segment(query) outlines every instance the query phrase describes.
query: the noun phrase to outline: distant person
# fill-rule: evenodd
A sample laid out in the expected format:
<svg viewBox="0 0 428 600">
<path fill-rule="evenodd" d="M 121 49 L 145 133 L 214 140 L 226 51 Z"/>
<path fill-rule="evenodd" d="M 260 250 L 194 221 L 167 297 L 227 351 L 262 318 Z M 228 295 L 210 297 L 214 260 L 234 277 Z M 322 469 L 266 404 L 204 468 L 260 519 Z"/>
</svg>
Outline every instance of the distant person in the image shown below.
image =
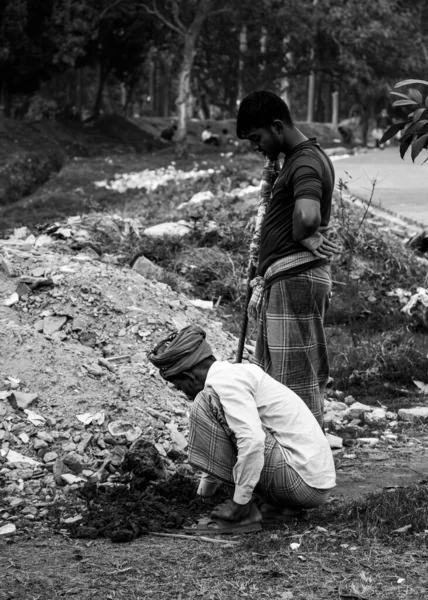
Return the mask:
<svg viewBox="0 0 428 600">
<path fill-rule="evenodd" d="M 214 134 L 213 133 L 210 126 L 208 124 L 202 132 L 201 137 L 203 143 L 208 145 L 212 145 L 218 147 L 219 147 L 220 143 L 219 136 Z"/>
<path fill-rule="evenodd" d="M 234 144 L 234 141 L 231 136 L 227 128 L 223 128 L 221 134 L 221 145 L 224 146 Z"/>
<path fill-rule="evenodd" d="M 160 137 L 164 140 L 170 142 L 172 141 L 175 134 L 177 130 L 177 125 L 174 123 L 169 126 L 171 127 L 166 128 L 161 132 Z"/>
<path fill-rule="evenodd" d="M 376 127 L 373 131 L 373 136 L 376 143 L 376 147 L 383 149 L 384 145 L 379 143 L 388 127 L 392 124 L 392 120 L 388 113 L 387 109 L 383 108 L 380 112 L 376 119 Z"/>
</svg>

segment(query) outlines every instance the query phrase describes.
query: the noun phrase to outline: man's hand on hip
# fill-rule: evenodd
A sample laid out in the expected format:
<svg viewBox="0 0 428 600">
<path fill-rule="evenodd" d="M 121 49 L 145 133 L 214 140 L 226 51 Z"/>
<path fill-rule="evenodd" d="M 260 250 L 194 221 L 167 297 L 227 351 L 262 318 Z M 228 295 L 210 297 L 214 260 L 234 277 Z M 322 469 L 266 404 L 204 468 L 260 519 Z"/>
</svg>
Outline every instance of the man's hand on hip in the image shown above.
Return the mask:
<svg viewBox="0 0 428 600">
<path fill-rule="evenodd" d="M 329 259 L 335 254 L 339 254 L 341 250 L 339 246 L 335 243 L 325 238 L 318 232 L 307 238 L 300 241 L 300 243 L 317 257 L 320 258 L 325 258 Z"/>
</svg>

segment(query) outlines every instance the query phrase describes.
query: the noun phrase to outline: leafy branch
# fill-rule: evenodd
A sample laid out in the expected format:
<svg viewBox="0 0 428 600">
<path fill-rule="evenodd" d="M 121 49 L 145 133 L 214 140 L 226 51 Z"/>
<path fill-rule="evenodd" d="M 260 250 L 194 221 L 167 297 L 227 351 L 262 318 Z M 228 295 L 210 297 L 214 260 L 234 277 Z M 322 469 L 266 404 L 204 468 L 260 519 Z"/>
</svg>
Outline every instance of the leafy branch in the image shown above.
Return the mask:
<svg viewBox="0 0 428 600">
<path fill-rule="evenodd" d="M 424 98 L 421 92 L 415 88 L 411 87 L 406 94 L 399 92 L 393 92 L 391 94 L 400 98 L 394 102 L 392 106 L 410 106 L 414 110 L 408 116 L 406 121 L 393 124 L 385 133 L 380 141 L 382 145 L 401 131 L 400 146 L 400 155 L 403 159 L 407 151 L 411 146 L 411 156 L 413 163 L 423 149 L 428 149 L 428 93 Z M 413 85 L 418 85 L 428 86 L 428 81 L 413 79 L 409 79 L 400 82 L 395 85 L 395 89 Z M 428 161 L 427 157 L 423 164 Z"/>
</svg>

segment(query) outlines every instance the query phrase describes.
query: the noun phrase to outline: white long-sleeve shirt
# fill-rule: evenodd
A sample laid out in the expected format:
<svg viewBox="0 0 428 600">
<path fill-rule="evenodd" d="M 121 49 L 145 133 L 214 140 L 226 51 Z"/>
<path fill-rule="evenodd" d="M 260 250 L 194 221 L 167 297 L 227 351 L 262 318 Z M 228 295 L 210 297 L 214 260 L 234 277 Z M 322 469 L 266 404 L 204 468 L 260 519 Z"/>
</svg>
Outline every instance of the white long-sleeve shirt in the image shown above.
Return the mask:
<svg viewBox="0 0 428 600">
<path fill-rule="evenodd" d="M 332 489 L 335 485 L 335 471 L 333 458 L 329 444 L 317 421 L 301 398 L 288 388 L 275 380 L 256 365 L 246 364 L 231 364 L 227 362 L 216 361 L 209 370 L 204 389 L 209 392 L 214 391 L 222 405 L 227 423 L 236 436 L 237 444 L 237 460 L 233 470 L 233 475 L 235 484 L 234 501 L 240 504 L 246 504 L 251 498 L 253 491 L 259 480 L 264 463 L 264 447 L 265 435 L 261 425 L 266 427 L 276 439 L 280 446 L 287 464 L 293 468 L 309 486 L 320 489 Z"/>
</svg>

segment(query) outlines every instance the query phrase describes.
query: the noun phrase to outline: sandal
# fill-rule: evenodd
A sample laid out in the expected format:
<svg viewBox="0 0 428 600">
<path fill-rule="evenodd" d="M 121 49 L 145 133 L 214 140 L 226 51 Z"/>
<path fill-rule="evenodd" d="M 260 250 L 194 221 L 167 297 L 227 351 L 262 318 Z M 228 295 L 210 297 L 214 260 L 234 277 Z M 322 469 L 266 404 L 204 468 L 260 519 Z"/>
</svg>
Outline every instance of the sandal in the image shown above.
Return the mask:
<svg viewBox="0 0 428 600">
<path fill-rule="evenodd" d="M 183 529 L 186 533 L 195 534 L 210 534 L 215 535 L 232 534 L 256 532 L 262 530 L 262 517 L 256 505 L 252 504 L 249 515 L 239 521 L 229 521 L 218 518 L 207 517 L 200 519 L 196 525 L 192 527 L 183 527 Z"/>
</svg>

